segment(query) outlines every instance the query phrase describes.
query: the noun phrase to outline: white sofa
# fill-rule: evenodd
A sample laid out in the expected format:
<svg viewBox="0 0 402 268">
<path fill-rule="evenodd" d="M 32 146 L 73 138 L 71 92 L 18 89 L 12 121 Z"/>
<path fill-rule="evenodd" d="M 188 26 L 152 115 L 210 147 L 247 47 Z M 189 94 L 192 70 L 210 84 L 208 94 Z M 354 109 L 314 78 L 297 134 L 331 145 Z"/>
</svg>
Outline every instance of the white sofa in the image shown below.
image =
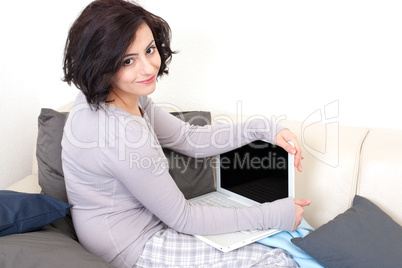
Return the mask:
<svg viewBox="0 0 402 268">
<path fill-rule="evenodd" d="M 305 217 L 312 226 L 316 228 L 327 222 L 351 206 L 353 198 L 356 194 L 368 198 L 388 214 L 398 223 L 402 226 L 402 196 L 401 192 L 402 182 L 402 130 L 382 129 L 372 129 L 357 127 L 338 126 L 339 127 L 320 124 L 313 125 L 303 128 L 303 122 L 285 122 L 285 125 L 294 131 L 301 141 L 306 141 L 302 148 L 304 157 L 303 164 L 303 172 L 296 174 L 296 197 L 312 198 L 312 204 L 306 208 Z M 338 135 L 332 135 L 332 140 L 329 134 L 330 131 L 338 131 Z M 318 152 L 311 149 L 317 147 Z"/>
<path fill-rule="evenodd" d="M 303 172 L 296 172 L 296 198 L 309 198 L 313 201 L 310 206 L 305 208 L 305 218 L 314 228 L 318 228 L 349 208 L 355 195 L 363 196 L 375 203 L 395 221 L 402 226 L 402 196 L 401 192 L 402 184 L 402 130 L 382 129 L 371 129 L 359 127 L 340 126 L 336 124 L 315 123 L 296 121 L 282 121 L 281 123 L 291 129 L 298 137 L 301 144 L 304 158 L 302 162 Z M 9 190 L 34 193 L 39 193 L 41 189 L 38 183 L 38 173 L 36 160 L 34 155 L 33 173 L 7 188 Z M 59 109 L 63 111 L 68 110 L 71 104 Z"/>
</svg>

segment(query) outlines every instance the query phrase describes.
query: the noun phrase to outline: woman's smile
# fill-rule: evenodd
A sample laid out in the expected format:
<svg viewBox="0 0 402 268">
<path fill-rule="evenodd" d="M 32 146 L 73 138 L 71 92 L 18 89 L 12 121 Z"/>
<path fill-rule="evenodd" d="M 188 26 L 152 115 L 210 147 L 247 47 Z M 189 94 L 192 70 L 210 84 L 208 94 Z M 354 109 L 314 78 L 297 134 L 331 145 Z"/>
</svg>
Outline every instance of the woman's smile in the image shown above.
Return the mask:
<svg viewBox="0 0 402 268">
<path fill-rule="evenodd" d="M 153 75 L 151 78 L 140 81 L 135 82 L 137 83 L 144 84 L 149 84 L 155 81 L 156 77 L 156 75 Z"/>
</svg>

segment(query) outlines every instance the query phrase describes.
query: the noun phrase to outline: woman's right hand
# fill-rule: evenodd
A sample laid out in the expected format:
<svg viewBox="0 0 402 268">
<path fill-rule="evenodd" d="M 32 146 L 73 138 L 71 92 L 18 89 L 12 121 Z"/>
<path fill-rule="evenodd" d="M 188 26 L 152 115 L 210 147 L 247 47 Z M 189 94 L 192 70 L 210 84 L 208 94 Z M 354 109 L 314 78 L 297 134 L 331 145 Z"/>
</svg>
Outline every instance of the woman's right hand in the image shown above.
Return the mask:
<svg viewBox="0 0 402 268">
<path fill-rule="evenodd" d="M 307 199 L 294 199 L 295 204 L 296 208 L 296 217 L 295 224 L 293 230 L 294 231 L 300 224 L 303 218 L 304 206 L 308 206 L 311 202 L 311 200 Z"/>
</svg>

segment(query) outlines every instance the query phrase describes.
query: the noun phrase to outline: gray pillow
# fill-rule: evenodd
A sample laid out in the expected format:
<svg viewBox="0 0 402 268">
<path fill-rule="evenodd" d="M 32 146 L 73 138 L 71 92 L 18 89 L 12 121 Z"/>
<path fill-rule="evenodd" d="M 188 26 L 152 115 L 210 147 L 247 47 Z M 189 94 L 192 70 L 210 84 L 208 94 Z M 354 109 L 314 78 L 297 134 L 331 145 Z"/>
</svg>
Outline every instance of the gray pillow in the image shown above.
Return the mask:
<svg viewBox="0 0 402 268">
<path fill-rule="evenodd" d="M 330 268 L 333 267 L 385 267 L 389 268 L 402 266 L 402 227 L 398 224 L 389 216 L 373 203 L 366 198 L 356 195 L 353 201 L 352 207 L 329 222 L 303 238 L 295 238 L 290 241 L 305 251 L 323 265 Z"/>
<path fill-rule="evenodd" d="M 188 199 L 210 192 L 215 190 L 214 178 L 212 164 L 213 159 L 211 157 L 203 158 L 193 158 L 176 152 L 166 148 L 162 148 L 169 162 L 169 172 L 184 195 Z M 211 124 L 211 116 L 210 112 L 198 111 L 190 111 L 192 112 L 175 113 L 171 113 L 178 118 L 193 125 L 202 126 Z"/>
<path fill-rule="evenodd" d="M 61 141 L 63 134 L 63 130 L 68 114 L 69 113 L 62 113 L 49 109 L 43 108 L 38 119 L 38 126 L 37 149 L 36 153 L 38 164 L 38 182 L 42 189 L 42 193 L 62 201 L 68 204 L 61 159 Z M 63 232 L 64 232 L 72 238 L 77 240 L 70 211 L 66 216 L 50 224 Z"/>
<path fill-rule="evenodd" d="M 45 194 L 53 197 L 67 203 L 68 201 L 65 186 L 61 160 L 61 141 L 63 134 L 63 130 L 68 114 L 69 113 L 62 113 L 49 109 L 42 108 L 38 121 L 38 128 L 37 149 L 36 153 L 38 164 L 38 172 L 39 184 Z"/>
<path fill-rule="evenodd" d="M 52 268 L 56 267 L 93 268 L 113 268 L 114 266 L 106 262 L 100 258 L 86 251 L 79 243 L 63 233 L 52 227 L 46 225 L 42 230 L 28 233 L 4 236 L 0 238 L 0 267 L 5 268 L 13 268 L 17 267 L 30 268 Z"/>
</svg>

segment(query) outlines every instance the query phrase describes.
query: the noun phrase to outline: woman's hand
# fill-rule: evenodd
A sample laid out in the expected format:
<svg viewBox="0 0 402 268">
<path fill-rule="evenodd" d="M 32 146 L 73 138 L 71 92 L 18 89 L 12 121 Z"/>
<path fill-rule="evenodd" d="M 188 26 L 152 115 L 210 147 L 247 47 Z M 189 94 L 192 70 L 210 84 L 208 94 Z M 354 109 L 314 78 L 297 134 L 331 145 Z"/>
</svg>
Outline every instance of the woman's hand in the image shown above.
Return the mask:
<svg viewBox="0 0 402 268">
<path fill-rule="evenodd" d="M 304 208 L 304 206 L 308 206 L 311 202 L 311 200 L 307 199 L 294 199 L 295 204 L 296 208 L 296 217 L 295 224 L 293 230 L 294 231 L 300 224 L 303 218 Z"/>
<path fill-rule="evenodd" d="M 274 140 L 274 144 L 279 146 L 286 150 L 289 153 L 294 155 L 294 165 L 298 170 L 300 173 L 302 170 L 301 161 L 303 158 L 299 143 L 297 139 L 296 135 L 289 130 L 288 129 L 284 129 L 277 133 L 277 134 Z M 290 144 L 287 142 L 292 142 L 294 145 L 294 147 Z"/>
</svg>

